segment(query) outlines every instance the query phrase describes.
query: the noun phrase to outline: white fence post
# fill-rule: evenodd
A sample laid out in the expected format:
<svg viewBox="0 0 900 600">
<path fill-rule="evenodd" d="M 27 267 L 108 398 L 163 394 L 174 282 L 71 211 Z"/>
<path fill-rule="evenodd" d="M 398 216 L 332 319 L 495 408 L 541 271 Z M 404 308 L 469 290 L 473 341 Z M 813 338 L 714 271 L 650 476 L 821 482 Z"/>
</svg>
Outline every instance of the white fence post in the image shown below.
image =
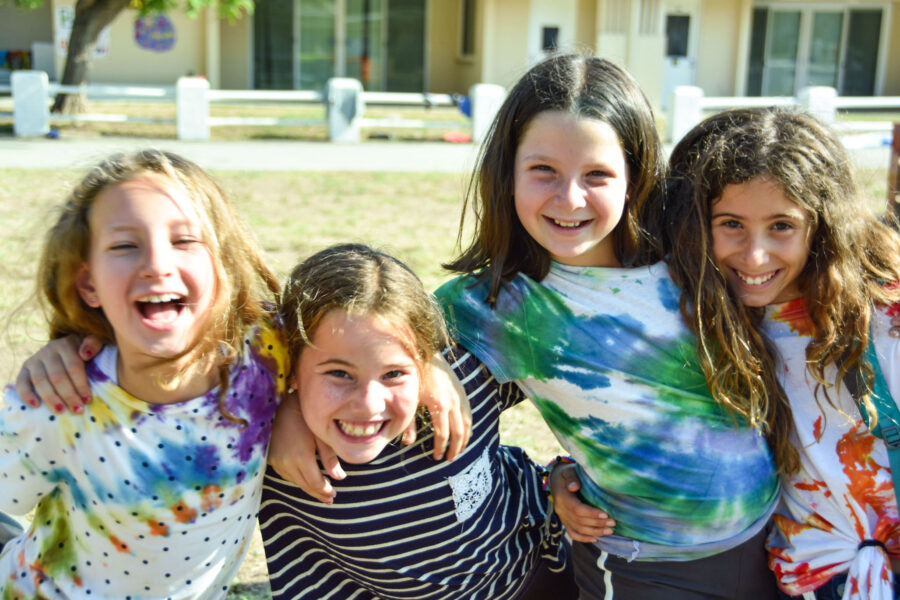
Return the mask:
<svg viewBox="0 0 900 600">
<path fill-rule="evenodd" d="M 201 141 L 209 139 L 209 101 L 207 94 L 209 83 L 204 77 L 181 77 L 177 80 L 176 89 L 176 118 L 177 136 L 179 140 Z"/>
<path fill-rule="evenodd" d="M 472 129 L 473 143 L 480 144 L 488 134 L 496 116 L 506 97 L 506 91 L 501 85 L 480 83 L 473 85 L 470 89 Z"/>
<path fill-rule="evenodd" d="M 327 120 L 329 139 L 333 142 L 360 142 L 360 127 L 358 119 L 362 117 L 364 110 L 364 104 L 362 98 L 362 85 L 360 81 L 350 78 L 330 78 L 327 83 L 326 103 L 327 113 Z"/>
<path fill-rule="evenodd" d="M 808 112 L 825 123 L 830 125 L 835 122 L 837 93 L 835 88 L 823 86 L 804 87 L 797 96 L 797 102 L 807 108 Z"/>
<path fill-rule="evenodd" d="M 48 98 L 49 94 L 49 80 L 47 74 L 42 71 L 17 70 L 12 72 L 10 80 L 13 100 L 13 123 L 14 135 L 18 137 L 39 136 L 45 135 L 50 131 Z"/>
<path fill-rule="evenodd" d="M 674 89 L 667 122 L 668 138 L 671 142 L 676 143 L 689 131 L 702 120 L 702 110 L 701 103 L 704 94 L 701 88 L 693 86 L 678 86 Z"/>
</svg>

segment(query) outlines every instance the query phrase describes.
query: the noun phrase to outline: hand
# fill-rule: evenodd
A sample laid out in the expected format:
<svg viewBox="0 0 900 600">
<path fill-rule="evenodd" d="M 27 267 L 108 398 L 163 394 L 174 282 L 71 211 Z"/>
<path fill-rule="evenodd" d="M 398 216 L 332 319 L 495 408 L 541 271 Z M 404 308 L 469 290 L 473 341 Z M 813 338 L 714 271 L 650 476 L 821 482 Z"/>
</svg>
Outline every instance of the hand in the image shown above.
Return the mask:
<svg viewBox="0 0 900 600">
<path fill-rule="evenodd" d="M 425 406 L 430 415 L 434 433 L 434 447 L 433 456 L 435 460 L 440 460 L 446 455 L 447 461 L 452 461 L 460 454 L 467 444 L 471 435 L 472 423 L 471 409 L 464 388 L 448 364 L 441 355 L 437 353 L 427 367 L 429 371 L 424 378 L 420 396 L 420 405 Z M 416 437 L 415 422 L 404 432 L 402 442 L 407 445 L 413 443 Z"/>
<path fill-rule="evenodd" d="M 889 331 L 889 336 L 896 338 L 900 337 L 900 315 L 898 315 L 891 318 L 891 328 Z"/>
<path fill-rule="evenodd" d="M 25 361 L 16 379 L 16 389 L 21 398 L 31 406 L 37 407 L 42 401 L 57 413 L 63 413 L 66 407 L 74 413 L 79 414 L 83 411 L 83 407 L 90 401 L 91 393 L 83 363 L 97 355 L 104 345 L 97 337 L 89 336 L 83 340 L 79 347 L 79 339 L 75 336 L 71 335 L 52 340 Z"/>
<path fill-rule="evenodd" d="M 554 503 L 554 509 L 566 529 L 569 536 L 575 541 L 587 543 L 594 543 L 600 537 L 609 535 L 613 533 L 612 528 L 617 524 L 604 511 L 581 502 L 576 493 L 581 487 L 574 464 L 558 463 L 553 469 L 550 475 L 550 488 Z"/>
<path fill-rule="evenodd" d="M 320 470 L 316 460 L 317 451 L 326 473 L 334 479 L 342 479 L 346 476 L 334 451 L 326 444 L 314 436 L 303 419 L 295 393 L 289 392 L 276 414 L 268 457 L 268 462 L 282 477 L 298 486 L 306 493 L 327 504 L 332 503 L 336 493 L 329 480 Z"/>
</svg>

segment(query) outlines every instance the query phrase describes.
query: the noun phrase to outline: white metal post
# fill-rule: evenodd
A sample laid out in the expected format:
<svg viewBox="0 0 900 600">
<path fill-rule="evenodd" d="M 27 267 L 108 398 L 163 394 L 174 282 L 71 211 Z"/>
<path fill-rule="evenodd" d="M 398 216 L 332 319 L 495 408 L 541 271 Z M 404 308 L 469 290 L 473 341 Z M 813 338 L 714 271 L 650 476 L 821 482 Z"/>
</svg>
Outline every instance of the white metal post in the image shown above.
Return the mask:
<svg viewBox="0 0 900 600">
<path fill-rule="evenodd" d="M 207 94 L 209 83 L 204 77 L 179 77 L 176 86 L 176 117 L 177 135 L 179 140 L 201 141 L 209 139 L 209 101 Z"/>
<path fill-rule="evenodd" d="M 18 70 L 12 72 L 10 80 L 13 100 L 13 125 L 14 135 L 18 137 L 41 136 L 45 135 L 50 131 L 48 98 L 49 94 L 49 82 L 47 74 L 42 71 Z"/>
<path fill-rule="evenodd" d="M 473 85 L 470 89 L 470 93 L 473 142 L 480 144 L 487 136 L 496 116 L 506 97 L 506 91 L 501 85 L 482 83 Z"/>
<path fill-rule="evenodd" d="M 674 143 L 678 142 L 683 136 L 702 120 L 702 110 L 701 103 L 703 96 L 703 92 L 701 88 L 693 86 L 677 86 L 674 90 L 670 107 L 667 126 L 669 140 Z"/>
<path fill-rule="evenodd" d="M 823 86 L 804 87 L 797 96 L 798 103 L 806 107 L 807 111 L 828 125 L 835 123 L 836 109 L 837 92 L 835 88 Z"/>
<path fill-rule="evenodd" d="M 327 118 L 329 138 L 332 142 L 352 143 L 360 141 L 360 126 L 358 120 L 362 117 L 364 110 L 364 105 L 362 97 L 362 84 L 358 80 L 350 78 L 330 78 L 327 83 Z"/>
</svg>

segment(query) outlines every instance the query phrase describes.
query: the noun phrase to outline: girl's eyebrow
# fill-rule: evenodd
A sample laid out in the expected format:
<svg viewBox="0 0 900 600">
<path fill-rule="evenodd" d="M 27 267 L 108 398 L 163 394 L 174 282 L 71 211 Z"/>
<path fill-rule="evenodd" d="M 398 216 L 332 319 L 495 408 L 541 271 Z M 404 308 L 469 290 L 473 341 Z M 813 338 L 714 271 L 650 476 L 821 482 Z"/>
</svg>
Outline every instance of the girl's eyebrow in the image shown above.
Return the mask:
<svg viewBox="0 0 900 600">
<path fill-rule="evenodd" d="M 346 366 L 353 366 L 353 363 L 347 360 L 341 358 L 335 357 L 328 357 L 316 364 L 319 366 L 330 364 L 336 364 Z"/>
<path fill-rule="evenodd" d="M 777 213 L 763 217 L 764 220 L 790 219 L 797 220 L 803 220 L 804 215 L 797 213 Z M 727 212 L 713 212 L 712 218 L 725 217 L 740 219 L 747 218 L 743 215 Z"/>
</svg>

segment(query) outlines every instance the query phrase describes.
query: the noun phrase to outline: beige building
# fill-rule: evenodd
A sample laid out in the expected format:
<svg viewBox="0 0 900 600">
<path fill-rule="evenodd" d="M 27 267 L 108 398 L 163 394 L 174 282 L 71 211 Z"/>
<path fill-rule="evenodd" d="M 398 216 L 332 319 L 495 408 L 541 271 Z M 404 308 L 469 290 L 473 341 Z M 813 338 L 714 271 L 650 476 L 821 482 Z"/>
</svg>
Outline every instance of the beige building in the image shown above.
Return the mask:
<svg viewBox="0 0 900 600">
<path fill-rule="evenodd" d="M 663 106 L 675 85 L 697 85 L 708 95 L 792 95 L 805 85 L 830 85 L 844 95 L 900 95 L 900 0 L 865 1 L 793 0 L 257 0 L 255 14 L 234 23 L 218 20 L 210 10 L 192 19 L 179 12 L 138 21 L 136 12 L 128 10 L 111 25 L 93 65 L 92 82 L 172 85 L 177 77 L 188 74 L 205 75 L 213 87 L 244 89 L 320 89 L 330 76 L 361 78 L 366 90 L 464 92 L 475 82 L 509 84 L 552 48 L 589 50 L 622 64 L 636 76 L 654 105 Z M 27 13 L 5 5 L 0 8 L 0 51 L 9 66 L 21 65 L 22 53 L 38 42 L 32 62 L 56 76 L 62 72 L 67 18 L 71 20 L 73 0 L 45 0 L 44 7 Z"/>
</svg>

